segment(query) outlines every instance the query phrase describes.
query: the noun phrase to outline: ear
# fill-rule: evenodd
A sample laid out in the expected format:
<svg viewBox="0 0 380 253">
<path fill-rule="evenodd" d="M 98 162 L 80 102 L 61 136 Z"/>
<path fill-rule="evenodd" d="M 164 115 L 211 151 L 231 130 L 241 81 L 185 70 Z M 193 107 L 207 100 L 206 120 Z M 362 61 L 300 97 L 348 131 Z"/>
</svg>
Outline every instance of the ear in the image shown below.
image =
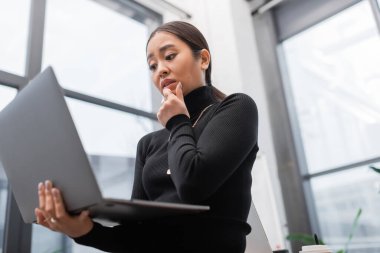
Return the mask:
<svg viewBox="0 0 380 253">
<path fill-rule="evenodd" d="M 209 51 L 206 49 L 202 49 L 200 53 L 201 65 L 202 70 L 206 70 L 207 69 L 209 65 L 211 60 L 211 56 Z"/>
</svg>

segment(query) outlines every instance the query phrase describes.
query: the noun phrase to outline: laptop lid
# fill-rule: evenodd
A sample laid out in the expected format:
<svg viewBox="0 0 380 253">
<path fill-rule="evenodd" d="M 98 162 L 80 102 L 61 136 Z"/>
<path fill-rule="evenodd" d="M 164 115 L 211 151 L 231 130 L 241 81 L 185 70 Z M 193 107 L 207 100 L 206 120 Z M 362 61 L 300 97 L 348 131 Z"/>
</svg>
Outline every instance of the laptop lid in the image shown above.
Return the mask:
<svg viewBox="0 0 380 253">
<path fill-rule="evenodd" d="M 251 233 L 247 236 L 247 251 L 252 250 L 252 252 L 259 253 L 273 253 L 264 229 L 255 206 L 253 202 L 252 201 L 248 220 L 252 228 L 252 229 Z"/>
<path fill-rule="evenodd" d="M 38 75 L 24 88 L 18 94 L 13 101 L 0 112 L 0 158 L 22 216 L 25 222 L 30 223 L 35 220 L 34 210 L 38 205 L 37 184 L 49 179 L 62 191 L 68 211 L 72 211 L 101 202 L 102 197 L 100 191 L 67 106 L 63 95 L 63 91 L 57 81 L 52 68 L 48 68 Z"/>
</svg>

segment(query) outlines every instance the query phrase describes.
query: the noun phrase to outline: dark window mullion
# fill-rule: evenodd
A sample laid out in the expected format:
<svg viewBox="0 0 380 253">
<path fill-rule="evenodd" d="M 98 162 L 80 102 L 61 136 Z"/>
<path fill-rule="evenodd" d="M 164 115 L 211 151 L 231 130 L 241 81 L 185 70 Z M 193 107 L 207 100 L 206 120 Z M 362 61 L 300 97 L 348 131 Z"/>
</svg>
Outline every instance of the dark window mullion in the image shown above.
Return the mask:
<svg viewBox="0 0 380 253">
<path fill-rule="evenodd" d="M 23 221 L 17 205 L 15 201 L 10 187 L 8 187 L 8 196 L 5 221 L 4 233 L 4 237 L 3 252 L 30 252 L 31 241 L 31 237 L 32 225 L 30 224 L 25 224 Z M 37 187 L 36 189 L 36 195 L 37 193 Z"/>
<path fill-rule="evenodd" d="M 0 70 L 0 81 L 1 85 L 7 86 L 12 88 L 19 89 L 24 86 L 27 82 L 27 78 L 10 73 L 6 72 Z"/>
<path fill-rule="evenodd" d="M 29 24 L 29 29 L 27 50 L 26 69 L 26 76 L 29 81 L 35 76 L 41 71 L 43 43 L 44 29 L 45 18 L 46 0 L 31 0 L 31 12 Z"/>
<path fill-rule="evenodd" d="M 375 163 L 380 162 L 380 157 L 375 157 L 377 158 L 374 158 L 346 165 L 326 170 L 319 172 L 308 174 L 303 176 L 303 179 L 307 180 L 316 177 L 330 174 L 347 170 L 352 169 L 358 167 L 369 165 Z"/>
<path fill-rule="evenodd" d="M 145 117 L 153 120 L 157 120 L 157 118 L 155 114 L 123 105 L 106 100 L 98 98 L 81 93 L 65 89 L 64 88 L 64 92 L 65 96 L 82 101 L 98 105 L 112 109 L 133 114 L 139 116 Z"/>
</svg>

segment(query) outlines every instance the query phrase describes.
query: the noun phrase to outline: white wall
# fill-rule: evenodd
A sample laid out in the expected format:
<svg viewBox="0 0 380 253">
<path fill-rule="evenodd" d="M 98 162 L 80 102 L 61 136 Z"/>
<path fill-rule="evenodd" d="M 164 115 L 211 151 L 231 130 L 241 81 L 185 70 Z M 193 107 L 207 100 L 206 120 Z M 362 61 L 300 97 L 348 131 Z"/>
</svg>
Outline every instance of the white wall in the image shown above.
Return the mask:
<svg viewBox="0 0 380 253">
<path fill-rule="evenodd" d="M 170 0 L 169 2 L 191 14 L 192 18 L 188 20 L 181 14 L 157 1 L 139 0 L 144 4 L 156 10 L 164 15 L 164 22 L 175 20 L 183 20 L 191 23 L 198 27 L 205 36 L 209 44 L 213 62 L 212 79 L 215 86 L 227 94 L 238 92 L 243 92 L 249 95 L 256 101 L 259 111 L 259 145 L 260 149 L 258 157 L 253 169 L 253 184 L 252 191 L 253 199 L 273 250 L 278 246 L 286 248 L 284 238 L 287 233 L 286 223 L 277 171 L 275 156 L 269 122 L 267 106 L 269 102 L 266 98 L 256 44 L 253 25 L 247 0 Z M 252 233 L 248 238 L 246 252 L 254 252 L 251 243 Z"/>
</svg>

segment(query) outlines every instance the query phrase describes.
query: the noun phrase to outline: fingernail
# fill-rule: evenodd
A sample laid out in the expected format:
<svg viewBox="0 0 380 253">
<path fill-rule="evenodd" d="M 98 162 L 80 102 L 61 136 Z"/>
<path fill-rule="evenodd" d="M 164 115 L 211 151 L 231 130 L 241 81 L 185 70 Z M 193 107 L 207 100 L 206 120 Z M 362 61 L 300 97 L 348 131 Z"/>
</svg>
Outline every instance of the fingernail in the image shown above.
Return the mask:
<svg viewBox="0 0 380 253">
<path fill-rule="evenodd" d="M 181 90 L 182 88 L 182 83 L 179 83 Z"/>
<path fill-rule="evenodd" d="M 38 187 L 39 190 L 41 190 L 43 185 L 43 183 L 41 182 L 39 182 Z"/>
<path fill-rule="evenodd" d="M 58 197 L 58 189 L 55 188 L 52 190 L 54 197 Z"/>
<path fill-rule="evenodd" d="M 48 187 L 49 183 L 49 181 L 47 179 L 45 182 L 45 187 Z"/>
</svg>

